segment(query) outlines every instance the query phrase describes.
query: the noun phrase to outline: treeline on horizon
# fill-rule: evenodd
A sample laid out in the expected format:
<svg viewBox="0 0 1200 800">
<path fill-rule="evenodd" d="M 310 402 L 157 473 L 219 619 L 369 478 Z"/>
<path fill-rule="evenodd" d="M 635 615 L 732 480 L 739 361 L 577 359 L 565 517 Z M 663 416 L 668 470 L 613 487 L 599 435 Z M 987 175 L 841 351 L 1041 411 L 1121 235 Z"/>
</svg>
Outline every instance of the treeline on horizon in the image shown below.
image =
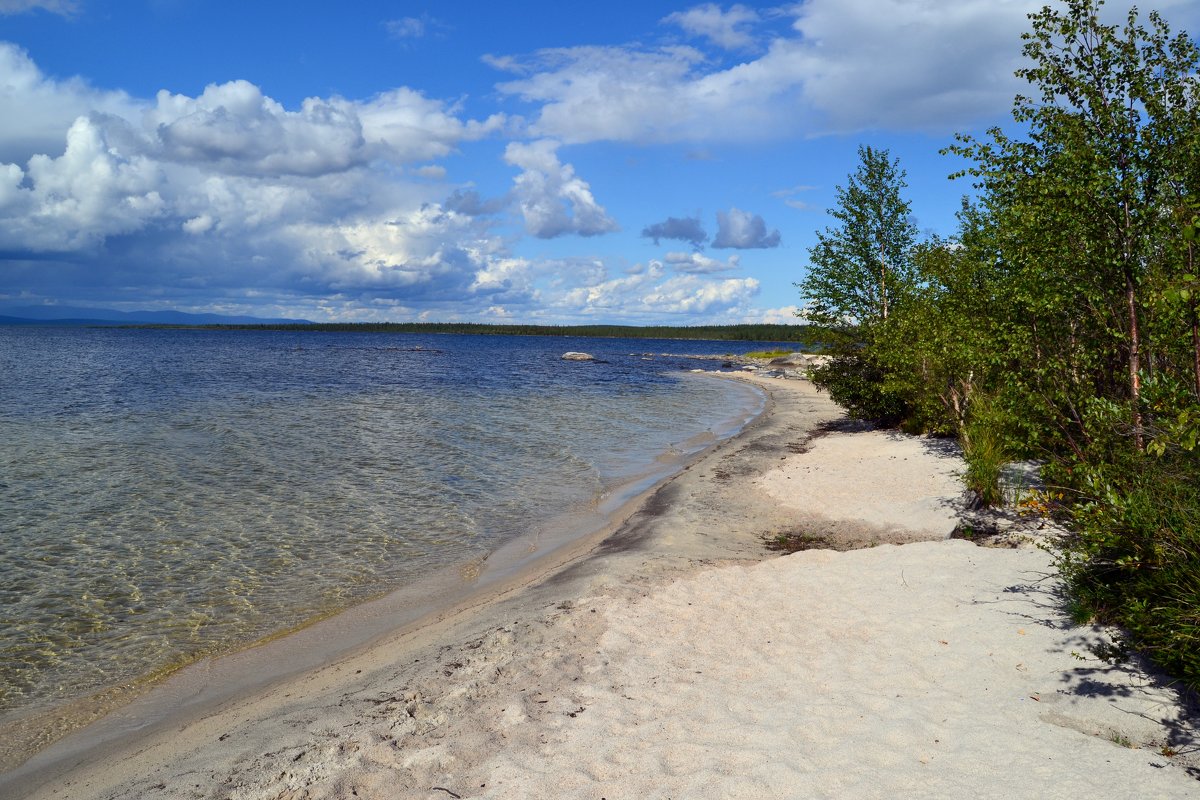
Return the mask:
<svg viewBox="0 0 1200 800">
<path fill-rule="evenodd" d="M 967 462 L 967 482 L 988 505 L 1002 502 L 1004 464 L 1017 458 L 1042 460 L 1046 489 L 1021 493 L 1026 507 L 1058 515 L 1070 532 L 1056 558 L 1069 590 L 1069 610 L 1078 620 L 1114 624 L 1125 630 L 1115 646 L 1096 649 L 1102 659 L 1133 647 L 1196 690 L 1200 688 L 1200 281 L 1196 262 L 1200 241 L 1200 49 L 1187 33 L 1172 34 L 1160 16 L 1130 10 L 1121 25 L 1102 24 L 1098 0 L 1067 0 L 1030 15 L 1031 30 L 1023 36 L 1027 66 L 1016 73 L 1030 84 L 1014 102 L 1012 131 L 994 128 L 981 138 L 960 135 L 946 152 L 965 160 L 977 197 L 965 201 L 954 238 L 919 241 L 904 193 L 904 172 L 887 152 L 860 147 L 860 165 L 838 191 L 833 226 L 819 233 L 800 292 L 809 300 L 808 318 L 825 325 L 834 359 L 813 377 L 853 414 L 913 430 L 958 436 Z"/>
<path fill-rule="evenodd" d="M 567 325 L 561 326 L 472 323 L 363 322 L 359 323 L 291 323 L 273 324 L 141 325 L 121 327 L 167 329 L 302 331 L 381 333 L 505 335 L 573 337 L 704 340 L 723 341 L 784 342 L 810 344 L 821 338 L 821 332 L 809 325 L 765 324 L 744 324 L 713 326 L 634 326 L 612 325 Z"/>
</svg>

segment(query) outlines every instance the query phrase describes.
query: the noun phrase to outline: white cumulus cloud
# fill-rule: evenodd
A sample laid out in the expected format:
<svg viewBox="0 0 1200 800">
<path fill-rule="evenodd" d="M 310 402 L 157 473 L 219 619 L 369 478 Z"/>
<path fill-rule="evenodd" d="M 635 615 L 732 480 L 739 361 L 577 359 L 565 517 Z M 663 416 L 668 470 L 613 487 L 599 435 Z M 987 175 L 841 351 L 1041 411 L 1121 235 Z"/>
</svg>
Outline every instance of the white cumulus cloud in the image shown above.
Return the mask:
<svg viewBox="0 0 1200 800">
<path fill-rule="evenodd" d="M 307 98 L 296 111 L 289 111 L 245 80 L 210 85 L 196 98 L 159 91 L 156 106 L 144 114 L 144 126 L 166 160 L 204 164 L 207 169 L 243 174 L 274 175 L 316 175 L 344 170 L 378 159 L 402 163 L 435 159 L 451 154 L 460 142 L 480 139 L 502 128 L 506 119 L 500 114 L 483 121 L 461 121 L 448 106 L 405 87 L 389 91 L 362 103 L 336 98 Z"/>
<path fill-rule="evenodd" d="M 98 90 L 79 78 L 60 81 L 44 75 L 25 50 L 11 43 L 0 42 L 0 162 L 24 164 L 33 154 L 56 154 L 62 151 L 65 132 L 79 116 L 100 112 L 137 120 L 143 105 L 122 92 Z"/>
<path fill-rule="evenodd" d="M 728 71 L 704 72 L 705 56 L 696 49 L 682 46 L 650 49 L 631 47 L 580 47 L 540 51 L 527 59 L 492 60 L 523 76 L 497 85 L 499 90 L 538 106 L 529 128 L 533 134 L 570 143 L 601 141 L 658 142 L 758 139 L 778 132 L 784 120 L 793 117 L 800 100 L 801 87 L 794 81 L 764 80 L 755 61 Z"/>
<path fill-rule="evenodd" d="M 401 87 L 380 94 L 367 102 L 356 104 L 356 110 L 363 127 L 364 138 L 370 143 L 379 143 L 386 150 L 382 155 L 401 162 L 411 162 L 441 158 L 453 153 L 460 143 L 479 140 L 503 131 L 511 122 L 502 114 L 492 115 L 483 120 L 461 120 L 458 107 L 425 96 L 411 88 Z"/>
<path fill-rule="evenodd" d="M 694 47 L 632 44 L 545 49 L 529 55 L 490 56 L 488 64 L 515 76 L 497 85 L 500 91 L 533 105 L 529 130 L 535 135 L 573 144 L 594 141 L 660 142 L 741 141 L 881 128 L 947 133 L 1005 117 L 1020 83 L 1012 72 L 1022 64 L 1020 35 L 1028 28 L 1027 14 L 1042 7 L 1042 0 L 805 0 L 761 14 L 744 6 L 699 5 L 663 20 L 723 48 L 757 47 L 754 58 L 733 61 L 709 57 Z M 1169 19 L 1197 16 L 1177 0 L 1162 0 Z"/>
<path fill-rule="evenodd" d="M 359 118 L 349 103 L 308 98 L 297 112 L 289 112 L 250 82 L 240 80 L 209 86 L 196 98 L 159 91 L 156 106 L 146 114 L 145 121 L 161 145 L 163 158 L 174 161 L 201 163 L 209 169 L 247 174 L 274 175 L 314 175 L 343 170 L 366 161 L 370 157 Z"/>
<path fill-rule="evenodd" d="M 720 248 L 754 249 L 773 248 L 779 246 L 781 239 L 779 230 L 768 231 L 765 221 L 761 216 L 732 207 L 728 212 L 717 212 L 718 224 L 718 231 L 713 241 L 713 247 Z"/>
<path fill-rule="evenodd" d="M 822 127 L 842 131 L 874 127 L 946 130 L 969 125 L 980 119 L 1007 113 L 1019 84 L 1012 72 L 1021 65 L 1020 36 L 1029 27 L 1026 15 L 1044 5 L 1039 0 L 813 0 L 797 6 L 794 27 L 799 36 L 774 49 L 768 57 L 773 65 L 793 70 L 803 82 L 805 100 L 825 118 Z"/>
<path fill-rule="evenodd" d="M 37 154 L 30 159 L 25 175 L 31 187 L 9 186 L 0 190 L 0 213 L 4 218 L 0 238 L 11 249 L 26 248 L 35 251 L 59 251 L 91 248 L 102 242 L 106 237 L 138 230 L 164 213 L 166 204 L 159 191 L 163 184 L 163 175 L 156 164 L 143 156 L 124 156 L 109 146 L 102 129 L 85 117 L 79 117 L 67 132 L 65 152 L 58 158 Z M 2 165 L 8 180 L 18 177 L 20 170 L 16 165 Z"/>
<path fill-rule="evenodd" d="M 461 119 L 456 107 L 401 87 L 362 101 L 312 97 L 290 110 L 242 79 L 208 86 L 196 97 L 161 90 L 152 102 L 98 90 L 78 78 L 62 81 L 46 77 L 22 49 L 0 42 L 0 238 L 9 252 L 94 251 L 111 236 L 145 233 L 146 258 L 161 264 L 164 275 L 200 241 L 219 242 L 220 257 L 251 271 L 299 246 L 312 226 L 395 217 L 422 206 L 446 191 L 436 183 L 446 176 L 443 165 L 428 162 L 452 154 L 460 143 L 490 136 L 506 124 L 502 115 L 482 121 Z M 414 163 L 422 181 L 398 181 L 399 171 L 376 166 Z M 180 237 L 178 253 L 166 244 L 172 234 Z"/>
<path fill-rule="evenodd" d="M 575 315 L 630 319 L 658 319 L 678 315 L 708 315 L 712 317 L 744 312 L 761 287 L 755 278 L 713 279 L 691 274 L 668 276 L 662 262 L 652 261 L 642 270 L 637 270 L 623 277 L 598 279 L 567 291 L 556 301 L 556 307 Z"/>
<path fill-rule="evenodd" d="M 668 279 L 644 295 L 641 299 L 643 308 L 676 314 L 698 314 L 711 313 L 716 310 L 725 311 L 744 306 L 759 290 L 760 283 L 754 278 L 715 280 L 705 280 L 694 275 L 682 275 Z"/>
<path fill-rule="evenodd" d="M 593 196 L 589 184 L 577 176 L 572 165 L 561 163 L 557 156 L 558 143 L 551 140 L 540 140 L 530 143 L 511 142 L 506 149 L 504 157 L 507 162 L 523 170 L 514 180 L 513 194 L 524 217 L 526 230 L 537 238 L 551 238 L 571 233 L 587 236 L 599 235 L 617 230 L 617 225 Z"/>
</svg>

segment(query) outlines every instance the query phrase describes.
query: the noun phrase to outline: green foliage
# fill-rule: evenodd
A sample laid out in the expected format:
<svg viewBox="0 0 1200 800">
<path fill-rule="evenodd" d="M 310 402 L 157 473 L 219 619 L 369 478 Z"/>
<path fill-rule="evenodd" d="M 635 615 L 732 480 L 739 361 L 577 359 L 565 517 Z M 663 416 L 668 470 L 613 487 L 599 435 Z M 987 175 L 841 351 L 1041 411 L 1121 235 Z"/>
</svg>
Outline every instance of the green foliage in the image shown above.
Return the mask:
<svg viewBox="0 0 1200 800">
<path fill-rule="evenodd" d="M 814 322 L 832 329 L 855 331 L 878 320 L 886 320 L 890 312 L 902 303 L 912 285 L 910 251 L 916 237 L 916 228 L 910 217 L 910 204 L 900 196 L 906 185 L 904 172 L 886 150 L 859 147 L 860 164 L 856 172 L 849 176 L 846 186 L 836 188 L 837 206 L 827 212 L 841 224 L 817 233 L 818 243 L 809 250 L 810 265 L 805 279 L 799 284 L 802 294 L 811 300 L 805 314 Z"/>
<path fill-rule="evenodd" d="M 790 355 L 791 350 L 781 349 L 775 350 L 753 351 L 745 354 L 746 358 L 769 359 Z"/>
<path fill-rule="evenodd" d="M 836 356 L 824 365 L 811 370 L 810 375 L 815 385 L 828 391 L 832 399 L 845 408 L 851 417 L 876 421 L 885 426 L 894 426 L 903 422 L 908 416 L 908 404 L 902 394 L 889 390 L 886 386 L 882 369 L 863 353 L 850 353 Z"/>
<path fill-rule="evenodd" d="M 1100 622 L 1118 625 L 1127 631 L 1128 644 L 1147 654 L 1195 688 L 1200 686 L 1200 460 L 1178 453 L 1163 458 L 1124 451 L 1113 454 L 1112 461 L 1094 465 L 1075 465 L 1072 477 L 1085 499 L 1071 508 L 1075 541 L 1062 555 L 1061 566 L 1079 606 Z"/>
<path fill-rule="evenodd" d="M 809 251 L 810 263 L 805 279 L 798 286 L 809 302 L 805 314 L 827 334 L 827 343 L 835 358 L 811 372 L 813 381 L 856 418 L 876 420 L 889 425 L 899 424 L 910 416 L 910 404 L 903 391 L 889 386 L 889 369 L 883 350 L 870 345 L 886 340 L 883 331 L 913 293 L 912 248 L 917 232 L 910 218 L 910 204 L 901 196 L 906 184 L 898 160 L 892 160 L 886 150 L 859 147 L 860 166 L 836 192 L 839 205 L 828 213 L 841 224 L 817 233 L 818 243 Z"/>
<path fill-rule="evenodd" d="M 834 332 L 837 357 L 814 376 L 851 414 L 919 430 L 957 433 L 965 449 L 968 483 L 989 503 L 1000 502 L 1000 468 L 1014 454 L 1048 460 L 1046 475 L 1075 533 L 1061 560 L 1079 614 L 1124 626 L 1130 644 L 1148 653 L 1194 688 L 1200 687 L 1200 266 L 1196 263 L 1200 237 L 1200 50 L 1188 34 L 1173 35 L 1155 12 L 1142 20 L 1133 8 L 1120 26 L 1102 23 L 1097 0 L 1068 0 L 1031 15 L 1024 48 L 1029 95 L 1014 99 L 1015 136 L 994 128 L 984 140 L 963 136 L 948 151 L 969 160 L 979 199 L 964 208 L 955 240 L 905 241 L 904 254 L 869 252 L 885 215 L 899 231 L 909 209 L 899 195 L 904 173 L 883 154 L 860 150 L 861 163 L 832 214 L 841 226 L 820 234 L 802 290 L 812 302 L 812 317 Z M 881 279 L 889 279 L 886 315 Z"/>
<path fill-rule="evenodd" d="M 1172 453 L 1195 453 L 1200 433 L 1200 405 L 1188 385 L 1168 374 L 1160 374 L 1148 379 L 1145 384 L 1146 406 L 1154 423 L 1146 428 L 1149 440 L 1145 451 L 1160 458 Z"/>
<path fill-rule="evenodd" d="M 1034 96 L 1015 99 L 1013 118 L 1028 128 L 1028 138 L 1015 140 L 994 129 L 987 143 L 964 137 L 951 150 L 976 162 L 971 169 L 997 232 L 996 249 L 1013 291 L 1009 326 L 1035 367 L 1028 390 L 1038 395 L 1060 441 L 1077 450 L 1088 446 L 1080 424 L 1080 408 L 1097 395 L 1124 402 L 1134 443 L 1143 446 L 1141 381 L 1162 343 L 1147 287 L 1179 271 L 1183 244 L 1173 229 L 1200 187 L 1194 157 L 1200 133 L 1193 114 L 1200 97 L 1194 76 L 1198 50 L 1187 35 L 1171 36 L 1160 16 L 1150 13 L 1148 30 L 1131 10 L 1123 27 L 1101 24 L 1098 2 L 1073 0 L 1033 14 L 1023 53 L 1032 65 L 1017 72 L 1032 84 Z"/>
<path fill-rule="evenodd" d="M 965 480 L 968 488 L 974 491 L 985 506 L 991 507 L 1003 505 L 1005 501 L 1001 479 L 1004 466 L 1013 458 L 1007 446 L 1002 417 L 994 403 L 988 398 L 977 396 L 972 403 L 970 417 L 964 426 L 962 439 L 964 456 L 967 466 Z"/>
</svg>

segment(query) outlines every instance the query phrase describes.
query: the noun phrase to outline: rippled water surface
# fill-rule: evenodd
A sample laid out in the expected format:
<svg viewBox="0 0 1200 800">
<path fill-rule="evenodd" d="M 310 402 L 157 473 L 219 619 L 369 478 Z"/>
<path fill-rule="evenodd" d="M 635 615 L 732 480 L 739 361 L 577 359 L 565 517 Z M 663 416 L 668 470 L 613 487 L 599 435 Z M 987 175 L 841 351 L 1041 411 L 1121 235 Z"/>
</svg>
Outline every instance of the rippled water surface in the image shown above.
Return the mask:
<svg viewBox="0 0 1200 800">
<path fill-rule="evenodd" d="M 695 362 L 640 353 L 719 353 L 752 349 L 747 344 L 505 337 L 0 327 L 0 714 L 65 699 L 249 642 L 398 586 L 429 570 L 482 555 L 501 543 L 646 471 L 656 457 L 748 414 L 756 399 L 743 387 L 685 376 Z M 558 358 L 566 350 L 587 350 L 609 363 L 566 363 Z"/>
</svg>

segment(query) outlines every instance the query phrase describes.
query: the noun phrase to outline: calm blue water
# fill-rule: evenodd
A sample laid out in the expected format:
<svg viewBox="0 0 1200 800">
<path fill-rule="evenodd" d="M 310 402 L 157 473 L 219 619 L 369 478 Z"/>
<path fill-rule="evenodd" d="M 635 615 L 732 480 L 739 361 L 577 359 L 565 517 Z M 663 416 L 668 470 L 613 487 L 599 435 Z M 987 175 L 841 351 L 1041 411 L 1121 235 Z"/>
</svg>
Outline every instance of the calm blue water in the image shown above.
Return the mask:
<svg viewBox="0 0 1200 800">
<path fill-rule="evenodd" d="M 726 353 L 756 349 L 749 343 L 328 333 L 232 332 L 0 327 L 0 713 L 68 699 L 237 646 L 384 592 L 431 570 L 477 557 L 564 511 L 582 506 L 646 471 L 656 457 L 746 414 L 757 400 L 746 387 L 686 375 L 697 362 L 642 353 Z M 564 362 L 558 357 L 567 350 L 586 350 L 609 364 Z"/>
</svg>

